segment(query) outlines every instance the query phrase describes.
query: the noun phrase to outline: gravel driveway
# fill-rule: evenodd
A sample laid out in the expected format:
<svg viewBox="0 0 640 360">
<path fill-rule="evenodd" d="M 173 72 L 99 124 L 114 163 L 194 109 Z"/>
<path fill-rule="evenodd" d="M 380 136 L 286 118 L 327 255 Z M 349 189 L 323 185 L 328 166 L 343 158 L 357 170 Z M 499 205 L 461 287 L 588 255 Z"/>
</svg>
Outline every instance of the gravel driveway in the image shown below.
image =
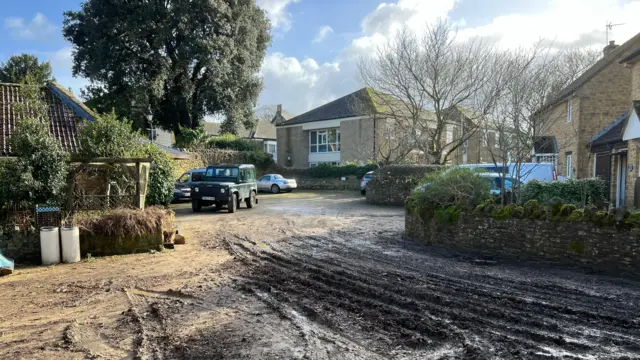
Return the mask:
<svg viewBox="0 0 640 360">
<path fill-rule="evenodd" d="M 63 323 L 60 344 L 43 347 L 61 359 L 74 357 L 165 359 L 496 359 L 640 359 L 640 283 L 524 264 L 480 261 L 474 257 L 417 244 L 402 237 L 404 218 L 402 209 L 369 206 L 357 193 L 299 193 L 262 196 L 255 210 L 241 209 L 235 214 L 206 210 L 196 215 L 186 203 L 175 206 L 181 231 L 189 235 L 189 243 L 146 264 L 143 277 L 139 263 L 156 254 L 95 260 L 89 278 L 81 282 L 83 291 L 72 294 L 75 299 L 93 299 L 80 305 L 98 312 L 84 318 L 76 311 L 76 321 Z M 18 335 L 0 353 L 11 358 L 38 358 L 41 352 L 27 352 Z M 79 283 L 71 274 L 58 273 L 56 287 Z M 105 269 L 137 269 L 122 276 L 104 278 Z M 4 325 L 0 332 L 20 330 L 19 326 Z M 95 291 L 104 293 L 105 282 L 110 294 L 96 299 Z M 0 283 L 0 291 L 11 286 L 13 282 Z M 27 271 L 19 276 L 35 277 Z M 94 291 L 91 284 L 102 284 Z"/>
</svg>

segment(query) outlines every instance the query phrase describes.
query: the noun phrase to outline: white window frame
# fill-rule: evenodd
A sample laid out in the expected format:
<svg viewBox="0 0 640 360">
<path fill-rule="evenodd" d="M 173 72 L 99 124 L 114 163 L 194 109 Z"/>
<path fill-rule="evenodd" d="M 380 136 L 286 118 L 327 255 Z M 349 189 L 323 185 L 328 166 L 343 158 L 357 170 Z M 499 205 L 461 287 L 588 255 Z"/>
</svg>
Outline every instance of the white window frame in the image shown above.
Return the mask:
<svg viewBox="0 0 640 360">
<path fill-rule="evenodd" d="M 572 123 L 572 99 L 570 98 L 567 103 L 567 123 Z"/>
<path fill-rule="evenodd" d="M 340 148 L 341 136 L 339 128 L 332 128 L 330 129 L 323 129 L 313 130 L 309 132 L 309 153 L 312 154 L 335 153 L 340 152 Z M 336 131 L 336 142 L 329 142 L 329 131 Z M 314 133 L 316 137 L 316 144 L 312 144 L 312 137 Z M 320 146 L 326 146 L 326 151 L 320 151 Z M 331 152 L 331 145 L 333 145 L 335 150 Z M 316 147 L 314 152 L 312 147 Z"/>
<path fill-rule="evenodd" d="M 573 178 L 573 168 L 572 153 L 569 153 L 565 155 L 565 176 L 568 178 Z"/>
<path fill-rule="evenodd" d="M 386 135 L 388 139 L 395 139 L 395 123 L 393 119 L 386 119 Z"/>
<path fill-rule="evenodd" d="M 447 144 L 451 144 L 453 141 L 453 128 L 451 125 L 447 125 L 446 128 L 446 140 Z"/>
</svg>

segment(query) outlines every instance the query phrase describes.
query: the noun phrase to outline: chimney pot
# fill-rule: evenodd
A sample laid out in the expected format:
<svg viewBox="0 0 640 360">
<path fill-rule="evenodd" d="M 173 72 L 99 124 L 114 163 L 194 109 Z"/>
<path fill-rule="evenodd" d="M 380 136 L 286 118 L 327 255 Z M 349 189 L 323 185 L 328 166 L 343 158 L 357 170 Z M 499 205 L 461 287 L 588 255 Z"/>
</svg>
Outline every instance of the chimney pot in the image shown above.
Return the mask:
<svg viewBox="0 0 640 360">
<path fill-rule="evenodd" d="M 619 46 L 620 45 L 615 44 L 615 40 L 609 41 L 609 44 L 604 47 L 603 50 L 603 54 L 606 55 L 613 50 Z"/>
<path fill-rule="evenodd" d="M 610 45 L 615 45 L 615 40 L 612 40 L 610 41 L 609 42 Z"/>
<path fill-rule="evenodd" d="M 281 114 L 282 110 L 282 104 L 278 104 L 277 107 L 277 114 Z"/>
</svg>

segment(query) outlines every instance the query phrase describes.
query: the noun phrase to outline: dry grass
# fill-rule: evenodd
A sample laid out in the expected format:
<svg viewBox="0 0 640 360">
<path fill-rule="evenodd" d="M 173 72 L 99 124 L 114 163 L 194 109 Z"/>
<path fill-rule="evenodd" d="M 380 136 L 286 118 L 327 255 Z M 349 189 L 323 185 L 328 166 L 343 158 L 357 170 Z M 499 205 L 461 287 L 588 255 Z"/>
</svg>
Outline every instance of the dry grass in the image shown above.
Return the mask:
<svg viewBox="0 0 640 360">
<path fill-rule="evenodd" d="M 80 228 L 81 232 L 85 232 L 97 235 L 110 236 L 116 237 L 119 236 L 146 236 L 160 234 L 164 231 L 174 227 L 173 221 L 174 215 L 171 210 L 166 210 L 160 207 L 149 207 L 144 210 L 124 209 L 119 209 L 104 211 L 81 212 L 75 215 L 74 224 Z"/>
</svg>

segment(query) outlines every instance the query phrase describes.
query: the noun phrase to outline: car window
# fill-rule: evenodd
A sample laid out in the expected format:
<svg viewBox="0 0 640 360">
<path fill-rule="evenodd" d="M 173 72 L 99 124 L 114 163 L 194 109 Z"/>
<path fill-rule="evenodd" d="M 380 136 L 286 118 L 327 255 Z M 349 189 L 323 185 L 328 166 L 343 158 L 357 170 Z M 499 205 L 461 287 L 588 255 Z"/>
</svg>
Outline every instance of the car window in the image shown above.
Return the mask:
<svg viewBox="0 0 640 360">
<path fill-rule="evenodd" d="M 272 177 L 276 180 L 281 180 L 285 178 L 280 175 L 275 175 Z"/>
<path fill-rule="evenodd" d="M 204 175 L 208 178 L 236 178 L 238 177 L 239 169 L 237 168 L 219 167 L 215 167 L 213 168 L 208 168 L 206 171 L 206 175 Z"/>
<path fill-rule="evenodd" d="M 202 172 L 195 172 L 193 173 L 192 174 L 192 180 L 193 182 L 202 181 L 204 173 Z"/>
<path fill-rule="evenodd" d="M 187 173 L 183 174 L 178 180 L 178 182 L 183 183 L 185 183 L 189 181 L 189 174 Z"/>
<path fill-rule="evenodd" d="M 268 181 L 270 180 L 270 176 L 265 175 L 265 177 L 264 175 L 261 179 L 260 177 L 260 181 Z"/>
</svg>

